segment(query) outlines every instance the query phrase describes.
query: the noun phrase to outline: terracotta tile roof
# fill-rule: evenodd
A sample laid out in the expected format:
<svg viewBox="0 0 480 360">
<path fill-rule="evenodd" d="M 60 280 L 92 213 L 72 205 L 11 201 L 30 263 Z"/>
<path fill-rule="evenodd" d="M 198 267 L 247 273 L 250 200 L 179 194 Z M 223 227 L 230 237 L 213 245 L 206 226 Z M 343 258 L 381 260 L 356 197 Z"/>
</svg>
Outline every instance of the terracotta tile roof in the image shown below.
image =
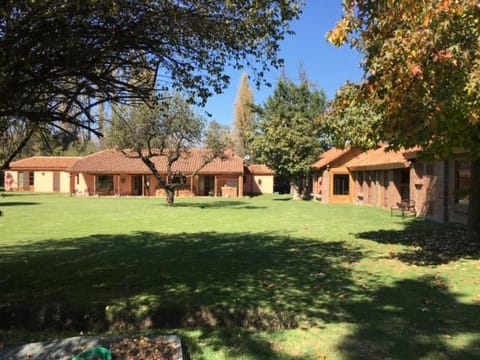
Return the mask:
<svg viewBox="0 0 480 360">
<path fill-rule="evenodd" d="M 410 162 L 405 156 L 405 151 L 388 151 L 387 145 L 382 145 L 381 147 L 363 152 L 345 164 L 346 167 L 351 170 L 384 170 L 402 168 L 407 168 L 410 166 Z"/>
<path fill-rule="evenodd" d="M 350 151 L 350 149 L 344 149 L 332 148 L 321 154 L 319 160 L 316 161 L 312 166 L 312 168 L 320 169 L 324 167 L 339 158 L 344 155 Z"/>
<path fill-rule="evenodd" d="M 414 146 L 416 147 L 409 148 L 405 150 L 403 150 L 403 155 L 404 153 L 405 158 L 409 160 L 417 158 L 418 154 L 420 154 L 423 150 L 424 149 L 420 146 Z"/>
<path fill-rule="evenodd" d="M 49 171 L 64 171 L 78 161 L 82 157 L 74 157 L 40 156 L 35 156 L 15 161 L 10 163 L 9 169 L 17 171 L 28 171 L 26 170 L 35 171 L 35 170 L 42 171 L 40 170 Z"/>
<path fill-rule="evenodd" d="M 120 151 L 115 149 L 108 149 L 92 154 L 81 159 L 68 169 L 69 172 L 80 172 L 100 174 L 118 174 L 122 173 L 135 174 L 147 174 L 151 172 L 146 165 L 138 158 L 134 158 L 126 156 Z M 215 159 L 200 170 L 197 174 L 243 174 L 243 159 L 236 156 L 227 156 L 226 160 L 219 159 Z M 181 172 L 185 174 L 191 174 L 202 165 L 206 156 L 208 156 L 208 150 L 202 149 L 191 149 L 190 156 L 180 159 L 174 164 L 172 170 Z M 162 173 L 166 173 L 167 161 L 165 157 L 160 156 L 152 158 L 158 170 Z"/>
<path fill-rule="evenodd" d="M 86 156 L 71 166 L 67 171 L 79 173 L 91 173 L 114 174 L 121 173 L 144 174 L 149 172 L 149 169 L 138 159 L 129 158 L 123 155 L 120 151 L 113 149 L 109 149 L 101 151 Z"/>
<path fill-rule="evenodd" d="M 216 158 L 201 169 L 197 174 L 236 174 L 240 175 L 243 174 L 243 159 L 228 151 L 225 159 Z M 189 156 L 176 162 L 173 167 L 173 171 L 179 171 L 185 174 L 193 173 L 196 170 L 204 163 L 204 159 L 210 155 L 209 150 L 203 149 L 191 149 Z M 155 159 L 158 168 L 166 169 L 166 160 L 163 156 Z"/>
<path fill-rule="evenodd" d="M 263 164 L 248 164 L 247 167 L 248 172 L 254 175 L 274 175 L 274 171 L 267 166 Z"/>
</svg>

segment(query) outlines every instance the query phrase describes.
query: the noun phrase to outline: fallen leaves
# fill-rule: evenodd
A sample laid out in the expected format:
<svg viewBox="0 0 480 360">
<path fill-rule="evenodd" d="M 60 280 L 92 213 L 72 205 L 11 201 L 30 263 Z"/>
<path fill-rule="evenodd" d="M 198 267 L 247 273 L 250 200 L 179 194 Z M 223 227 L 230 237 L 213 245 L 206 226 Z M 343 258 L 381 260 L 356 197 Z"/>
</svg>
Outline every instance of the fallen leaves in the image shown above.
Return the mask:
<svg viewBox="0 0 480 360">
<path fill-rule="evenodd" d="M 473 237 L 461 228 L 460 230 L 432 232 L 410 232 L 405 234 L 401 242 L 409 246 L 406 251 L 396 255 L 397 258 L 405 262 L 417 265 L 433 265 L 444 264 L 464 258 L 469 259 L 476 259 L 480 258 L 480 243 Z M 391 258 L 394 254 L 387 255 Z"/>
<path fill-rule="evenodd" d="M 412 76 L 417 77 L 421 77 L 423 73 L 422 67 L 418 64 L 414 63 L 410 63 L 412 64 L 409 64 L 409 69 L 412 75 Z"/>
<path fill-rule="evenodd" d="M 109 345 L 109 349 L 115 359 L 136 360 L 170 360 L 175 359 L 179 350 L 170 342 L 161 337 L 156 337 L 152 338 L 144 336 L 139 337 L 125 338 L 117 342 L 113 342 Z"/>
</svg>

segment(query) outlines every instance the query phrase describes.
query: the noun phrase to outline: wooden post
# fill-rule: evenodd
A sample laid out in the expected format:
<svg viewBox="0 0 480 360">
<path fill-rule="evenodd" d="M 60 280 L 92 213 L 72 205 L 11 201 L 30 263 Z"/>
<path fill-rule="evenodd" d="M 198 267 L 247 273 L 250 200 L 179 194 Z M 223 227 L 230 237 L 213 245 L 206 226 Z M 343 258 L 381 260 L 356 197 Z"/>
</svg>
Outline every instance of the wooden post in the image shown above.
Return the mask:
<svg viewBox="0 0 480 360">
<path fill-rule="evenodd" d="M 238 180 L 238 197 L 243 197 L 244 188 L 243 179 L 243 175 L 239 175 Z"/>
</svg>

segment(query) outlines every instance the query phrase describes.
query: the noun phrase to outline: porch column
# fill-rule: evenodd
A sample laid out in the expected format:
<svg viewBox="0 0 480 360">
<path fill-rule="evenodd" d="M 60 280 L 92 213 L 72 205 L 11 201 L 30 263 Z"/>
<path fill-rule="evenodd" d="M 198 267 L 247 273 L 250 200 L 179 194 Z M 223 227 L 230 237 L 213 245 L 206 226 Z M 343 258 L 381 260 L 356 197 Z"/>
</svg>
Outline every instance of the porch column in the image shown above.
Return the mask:
<svg viewBox="0 0 480 360">
<path fill-rule="evenodd" d="M 71 196 L 75 194 L 75 175 L 72 176 L 72 173 L 69 173 L 69 178 L 70 194 Z"/>
<path fill-rule="evenodd" d="M 93 187 L 94 185 L 93 191 L 93 195 L 96 196 L 96 188 L 97 180 L 97 176 L 98 175 L 94 174 L 94 182 Z"/>
<path fill-rule="evenodd" d="M 194 196 L 193 191 L 193 187 L 194 177 L 192 177 L 194 176 L 190 177 L 190 192 L 191 196 Z"/>
<path fill-rule="evenodd" d="M 120 174 L 118 174 L 117 177 L 117 194 L 119 197 L 121 193 L 120 188 L 120 183 L 121 185 L 120 178 Z"/>
<path fill-rule="evenodd" d="M 243 179 L 243 175 L 239 175 L 238 180 L 238 197 L 243 197 L 244 188 Z"/>
<path fill-rule="evenodd" d="M 214 179 L 214 197 L 217 197 L 218 191 L 217 187 L 218 185 L 217 177 L 215 174 Z"/>
</svg>

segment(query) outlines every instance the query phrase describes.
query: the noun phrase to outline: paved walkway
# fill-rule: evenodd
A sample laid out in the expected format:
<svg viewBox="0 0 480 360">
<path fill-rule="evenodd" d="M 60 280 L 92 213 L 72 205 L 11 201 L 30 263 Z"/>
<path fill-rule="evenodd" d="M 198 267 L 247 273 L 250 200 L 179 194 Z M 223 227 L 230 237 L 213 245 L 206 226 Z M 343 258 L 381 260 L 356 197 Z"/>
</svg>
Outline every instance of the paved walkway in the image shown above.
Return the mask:
<svg viewBox="0 0 480 360">
<path fill-rule="evenodd" d="M 102 345 L 102 340 L 108 341 L 108 340 L 113 338 L 105 337 L 82 336 L 78 336 L 60 340 L 32 343 L 10 348 L 0 350 L 0 359 L 5 360 L 72 360 L 72 354 L 77 354 L 92 347 Z M 161 336 L 167 341 L 173 343 L 178 350 L 179 356 L 175 360 L 183 360 L 180 337 L 173 335 L 169 336 Z M 113 337 L 117 339 L 120 337 Z"/>
</svg>

